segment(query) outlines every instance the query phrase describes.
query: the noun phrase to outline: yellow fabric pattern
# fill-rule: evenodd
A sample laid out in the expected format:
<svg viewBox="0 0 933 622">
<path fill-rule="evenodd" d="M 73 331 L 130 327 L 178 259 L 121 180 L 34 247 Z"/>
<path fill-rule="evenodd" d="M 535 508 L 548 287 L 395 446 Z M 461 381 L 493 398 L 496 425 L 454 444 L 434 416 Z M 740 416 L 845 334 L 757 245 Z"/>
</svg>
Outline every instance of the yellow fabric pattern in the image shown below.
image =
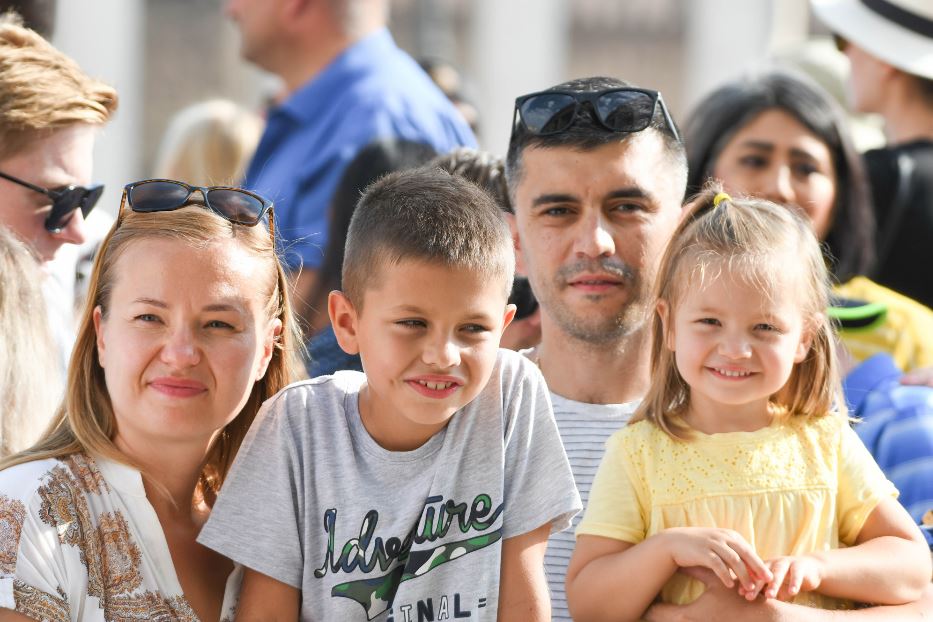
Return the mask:
<svg viewBox="0 0 933 622">
<path fill-rule="evenodd" d="M 884 497 L 898 494 L 844 418 L 835 414 L 816 418 L 791 417 L 775 420 L 769 427 L 753 432 L 741 432 L 707 435 L 696 431 L 691 441 L 674 440 L 653 424 L 642 420 L 615 433 L 607 443 L 607 450 L 595 478 L 585 515 L 576 532 L 637 543 L 667 528 L 686 526 L 730 528 L 740 533 L 754 547 L 762 559 L 827 550 L 853 544 L 868 515 Z M 666 583 L 660 595 L 664 603 L 687 604 L 699 596 L 705 587 L 700 582 L 677 574 Z M 831 609 L 846 608 L 851 604 L 810 592 L 797 597 L 795 603 Z"/>
<path fill-rule="evenodd" d="M 859 363 L 878 353 L 889 353 L 902 370 L 909 371 L 916 368 L 933 366 L 933 310 L 909 298 L 860 276 L 836 287 L 834 292 L 843 297 L 872 303 L 883 302 L 888 308 L 885 321 L 879 326 L 862 329 L 840 329 L 840 337 L 851 354 Z"/>
</svg>

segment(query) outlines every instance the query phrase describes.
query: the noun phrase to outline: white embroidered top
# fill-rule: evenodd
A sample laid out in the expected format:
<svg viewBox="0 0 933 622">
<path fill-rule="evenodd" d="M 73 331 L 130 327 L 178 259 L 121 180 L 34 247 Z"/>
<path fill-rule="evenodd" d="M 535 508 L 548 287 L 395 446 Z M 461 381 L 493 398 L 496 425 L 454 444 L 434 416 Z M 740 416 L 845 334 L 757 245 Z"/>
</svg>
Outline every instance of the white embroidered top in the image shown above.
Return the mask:
<svg viewBox="0 0 933 622">
<path fill-rule="evenodd" d="M 140 472 L 127 466 L 106 460 L 96 461 L 81 453 L 64 458 L 29 462 L 0 471 L 0 608 L 11 609 L 37 620 L 100 622 L 116 620 L 198 621 L 197 616 L 183 594 L 159 520 L 146 496 Z M 228 578 L 223 603 L 222 622 L 233 619 L 243 570 L 238 565 Z"/>
</svg>

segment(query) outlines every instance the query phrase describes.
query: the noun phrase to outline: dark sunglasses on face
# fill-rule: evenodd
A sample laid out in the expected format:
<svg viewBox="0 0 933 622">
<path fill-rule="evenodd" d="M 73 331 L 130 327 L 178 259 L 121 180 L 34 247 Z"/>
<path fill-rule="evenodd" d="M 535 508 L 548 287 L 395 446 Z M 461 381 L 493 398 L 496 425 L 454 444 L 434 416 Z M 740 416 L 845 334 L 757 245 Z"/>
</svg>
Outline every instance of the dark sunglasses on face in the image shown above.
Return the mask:
<svg viewBox="0 0 933 622">
<path fill-rule="evenodd" d="M 0 177 L 14 183 L 47 196 L 52 200 L 52 208 L 44 223 L 45 229 L 51 233 L 60 233 L 69 223 L 74 215 L 75 210 L 79 209 L 86 218 L 98 201 L 105 187 L 99 183 L 88 187 L 71 185 L 53 189 L 44 188 L 0 171 Z"/>
<path fill-rule="evenodd" d="M 646 89 L 624 87 L 586 93 L 563 91 L 545 91 L 521 96 L 516 99 L 513 120 L 513 129 L 517 118 L 530 133 L 537 135 L 557 134 L 567 130 L 572 126 L 583 104 L 590 104 L 597 120 L 603 127 L 611 131 L 628 133 L 641 131 L 650 126 L 656 107 L 660 106 L 666 122 L 676 140 L 682 140 L 659 92 Z"/>
<path fill-rule="evenodd" d="M 178 181 L 162 179 L 150 179 L 126 184 L 120 207 L 121 213 L 125 203 L 134 211 L 144 213 L 173 211 L 194 203 L 202 204 L 207 208 L 230 222 L 246 226 L 254 226 L 260 222 L 266 213 L 270 214 L 269 224 L 270 232 L 273 232 L 272 212 L 273 202 L 257 194 L 241 188 L 221 186 L 204 187 L 194 186 Z M 192 200 L 192 195 L 197 192 L 201 194 L 201 200 Z"/>
</svg>

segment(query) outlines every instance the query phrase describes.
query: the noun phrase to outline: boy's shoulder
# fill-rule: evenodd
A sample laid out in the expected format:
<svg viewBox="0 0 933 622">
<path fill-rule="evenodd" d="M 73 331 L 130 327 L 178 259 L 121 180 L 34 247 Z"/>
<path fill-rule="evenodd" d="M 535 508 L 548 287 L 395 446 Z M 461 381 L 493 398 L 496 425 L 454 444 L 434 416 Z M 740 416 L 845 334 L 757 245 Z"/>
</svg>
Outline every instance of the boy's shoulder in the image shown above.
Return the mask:
<svg viewBox="0 0 933 622">
<path fill-rule="evenodd" d="M 495 365 L 487 387 L 497 384 L 501 387 L 506 387 L 527 382 L 544 384 L 544 380 L 536 364 L 522 353 L 504 348 L 499 348 Z"/>
<path fill-rule="evenodd" d="M 479 403 L 488 408 L 490 400 L 500 403 L 503 410 L 510 411 L 515 399 L 522 403 L 529 393 L 534 393 L 540 385 L 546 394 L 546 384 L 537 366 L 525 356 L 516 351 L 500 348 L 498 352 L 496 361 L 488 381 L 483 389 L 471 404 Z"/>
<path fill-rule="evenodd" d="M 366 379 L 363 373 L 355 371 L 338 371 L 331 375 L 321 376 L 289 384 L 266 402 L 259 416 L 260 419 L 273 419 L 293 428 L 313 426 L 315 421 L 333 421 L 335 412 L 345 412 L 357 399 Z"/>
<path fill-rule="evenodd" d="M 282 401 L 289 402 L 296 400 L 309 403 L 326 401 L 338 397 L 344 397 L 358 394 L 366 380 L 366 376 L 361 372 L 350 370 L 342 370 L 330 375 L 325 375 L 292 383 L 282 389 L 270 399 L 270 404 Z"/>
</svg>

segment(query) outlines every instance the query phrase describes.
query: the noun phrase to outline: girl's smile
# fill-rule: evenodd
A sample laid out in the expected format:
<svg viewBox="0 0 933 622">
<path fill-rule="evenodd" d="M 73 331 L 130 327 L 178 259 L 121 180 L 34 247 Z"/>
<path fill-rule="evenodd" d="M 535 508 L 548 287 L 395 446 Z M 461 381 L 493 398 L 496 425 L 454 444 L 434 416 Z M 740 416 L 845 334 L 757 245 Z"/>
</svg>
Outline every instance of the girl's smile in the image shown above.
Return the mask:
<svg viewBox="0 0 933 622">
<path fill-rule="evenodd" d="M 809 340 L 800 306 L 787 279 L 778 280 L 779 292 L 763 292 L 761 284 L 731 275 L 724 265 L 719 275 L 701 286 L 687 288 L 672 310 L 663 300 L 658 306 L 665 320 L 666 345 L 674 352 L 678 372 L 690 388 L 689 418 L 704 422 L 705 431 L 716 432 L 719 421 L 731 430 L 739 423 L 742 428 L 756 429 L 768 425 L 771 419 L 768 402 L 785 385 L 795 364 L 803 360 L 809 349 Z"/>
</svg>

